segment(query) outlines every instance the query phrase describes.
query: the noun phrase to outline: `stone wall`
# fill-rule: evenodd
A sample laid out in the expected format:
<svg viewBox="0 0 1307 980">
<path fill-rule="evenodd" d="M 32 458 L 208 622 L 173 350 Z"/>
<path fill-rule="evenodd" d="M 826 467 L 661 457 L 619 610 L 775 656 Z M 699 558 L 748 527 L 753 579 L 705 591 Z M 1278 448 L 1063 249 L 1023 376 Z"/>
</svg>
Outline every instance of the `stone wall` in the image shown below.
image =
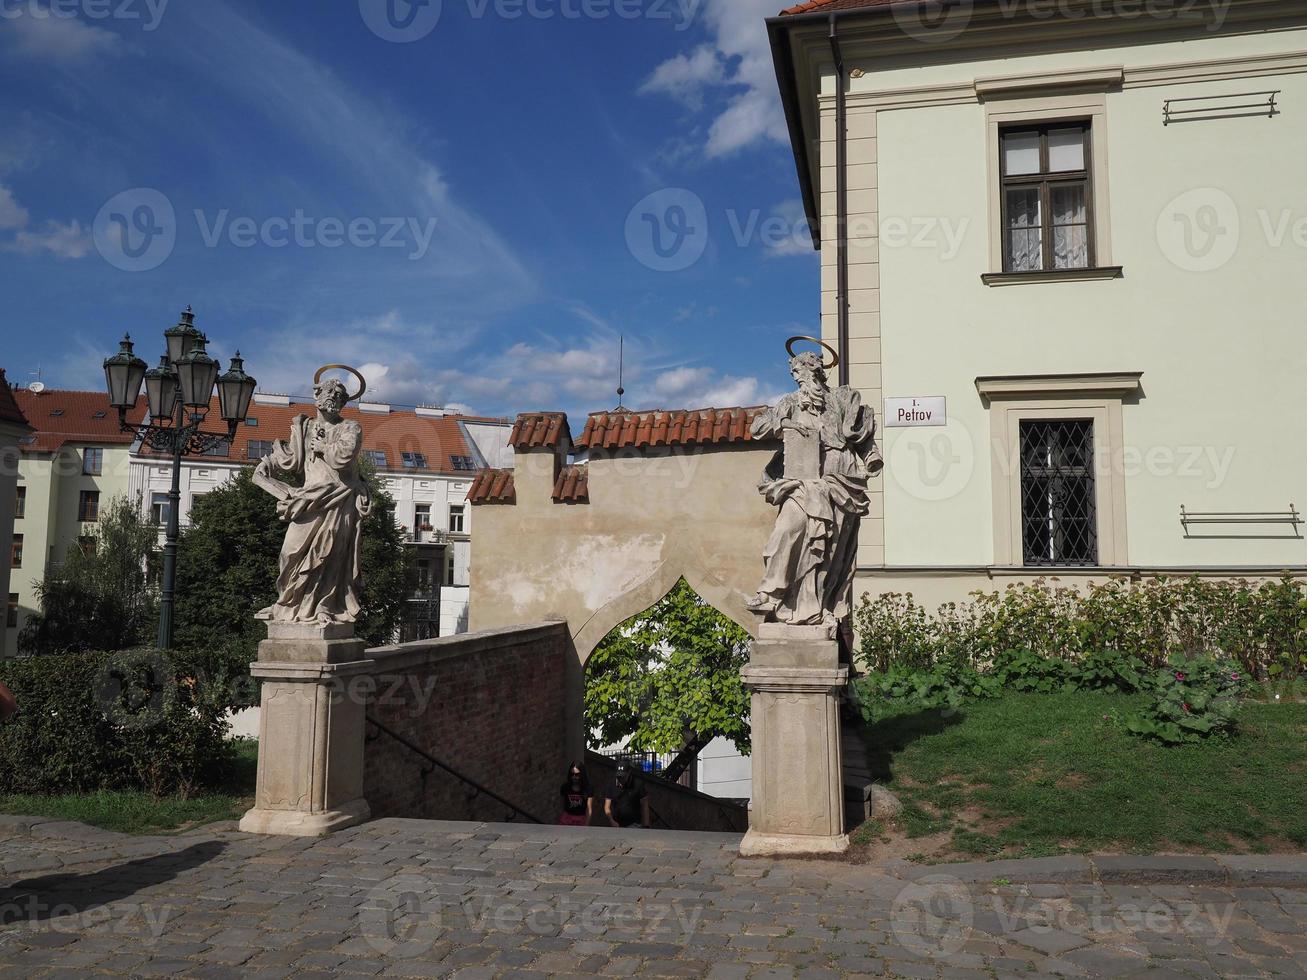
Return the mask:
<svg viewBox="0 0 1307 980">
<path fill-rule="evenodd" d="M 565 622 L 544 622 L 372 649 L 366 654 L 374 663 L 367 702 L 367 716 L 544 822 L 557 820 L 559 791 L 567 766 L 565 663 L 568 635 Z M 368 723 L 364 763 L 364 794 L 374 818 L 391 816 L 429 819 L 526 820 L 429 762 L 374 725 Z"/>
<path fill-rule="evenodd" d="M 743 833 L 748 827 L 749 816 L 747 808 L 656 777 L 638 775 L 648 795 L 656 829 L 667 829 Z M 616 765 L 614 760 L 593 752 L 586 752 L 587 771 L 596 794 L 594 825 L 608 826 L 603 814 L 604 792 L 614 779 Z"/>
</svg>

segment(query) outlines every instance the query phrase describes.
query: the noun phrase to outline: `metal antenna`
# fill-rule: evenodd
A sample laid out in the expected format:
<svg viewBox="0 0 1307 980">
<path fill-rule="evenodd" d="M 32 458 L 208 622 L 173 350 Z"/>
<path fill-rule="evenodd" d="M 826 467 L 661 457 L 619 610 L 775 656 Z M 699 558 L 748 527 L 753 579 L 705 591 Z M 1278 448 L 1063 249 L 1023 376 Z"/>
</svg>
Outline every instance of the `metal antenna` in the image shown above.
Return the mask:
<svg viewBox="0 0 1307 980">
<path fill-rule="evenodd" d="M 622 399 L 624 395 L 623 378 L 624 356 L 624 336 L 619 334 L 619 381 L 617 389 L 618 401 L 617 409 L 623 408 Z"/>
</svg>

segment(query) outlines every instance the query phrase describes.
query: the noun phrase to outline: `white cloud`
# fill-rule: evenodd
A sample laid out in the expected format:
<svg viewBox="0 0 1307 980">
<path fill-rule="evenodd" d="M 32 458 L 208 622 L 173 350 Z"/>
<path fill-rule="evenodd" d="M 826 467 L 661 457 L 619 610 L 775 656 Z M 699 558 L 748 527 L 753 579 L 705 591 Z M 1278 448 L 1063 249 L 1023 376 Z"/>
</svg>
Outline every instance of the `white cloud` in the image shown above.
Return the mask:
<svg viewBox="0 0 1307 980">
<path fill-rule="evenodd" d="M 0 230 L 20 229 L 26 226 L 29 216 L 27 210 L 17 203 L 8 187 L 0 185 Z"/>
<path fill-rule="evenodd" d="M 23 14 L 7 17 L 5 31 L 10 38 L 11 53 L 46 63 L 79 61 L 101 54 L 113 54 L 122 50 L 123 45 L 118 35 L 108 30 L 88 24 L 78 17 L 52 14 L 49 9 L 29 4 Z"/>
<path fill-rule="evenodd" d="M 726 67 L 716 49 L 710 45 L 702 45 L 688 55 L 678 55 L 660 64 L 649 78 L 637 89 L 639 94 L 659 93 L 671 96 L 697 111 L 703 107 L 704 88 L 723 84 L 727 80 Z"/>
<path fill-rule="evenodd" d="M 669 403 L 658 407 L 691 409 L 713 407 L 720 408 L 755 405 L 774 402 L 781 393 L 765 390 L 758 377 L 722 375 L 707 367 L 682 367 L 664 373 L 655 380 L 652 390 L 676 396 L 675 404 Z"/>
<path fill-rule="evenodd" d="M 36 254 L 48 252 L 61 259 L 80 259 L 90 251 L 92 244 L 89 230 L 82 227 L 80 223 L 75 220 L 65 224 L 49 220 L 39 231 L 19 230 L 9 248 L 24 254 Z"/>
<path fill-rule="evenodd" d="M 777 11 L 775 0 L 705 0 L 704 17 L 712 41 L 687 55 L 678 55 L 660 64 L 642 85 L 639 91 L 666 93 L 695 109 L 703 105 L 710 92 L 725 95 L 725 104 L 719 107 L 708 131 L 704 150 L 709 157 L 724 157 L 761 141 L 786 142 L 788 136 L 778 95 L 764 19 Z"/>
<path fill-rule="evenodd" d="M 13 231 L 13 237 L 6 240 L 0 239 L 0 250 L 30 255 L 48 252 L 61 259 L 80 259 L 89 252 L 91 247 L 90 231 L 74 220 L 64 224 L 50 219 L 39 229 L 28 228 L 29 212 L 16 199 L 7 187 L 0 185 L 0 231 Z"/>
<path fill-rule="evenodd" d="M 535 281 L 510 246 L 485 219 L 458 201 L 455 193 L 425 149 L 439 134 L 425 133 L 418 122 L 403 116 L 362 87 L 346 83 L 331 67 L 302 53 L 245 18 L 229 4 L 208 0 L 176 10 L 175 16 L 184 17 L 189 43 L 178 53 L 186 71 L 204 76 L 253 113 L 263 113 L 268 122 L 303 142 L 315 165 L 335 169 L 340 179 L 333 186 L 362 200 L 377 214 L 401 216 L 421 226 L 436 222 L 431 246 L 420 262 L 386 264 L 401 287 L 415 289 L 434 281 L 445 287 L 437 298 L 447 309 L 457 302 L 465 309 L 485 313 L 488 308 L 504 309 L 534 294 Z M 374 265 L 367 267 L 372 289 L 377 287 Z"/>
<path fill-rule="evenodd" d="M 812 244 L 812 238 L 805 209 L 801 200 L 796 198 L 781 201 L 772 208 L 767 228 L 776 228 L 776 234 L 764 233 L 764 255 L 773 258 L 799 255 L 810 256 L 815 254 Z"/>
</svg>

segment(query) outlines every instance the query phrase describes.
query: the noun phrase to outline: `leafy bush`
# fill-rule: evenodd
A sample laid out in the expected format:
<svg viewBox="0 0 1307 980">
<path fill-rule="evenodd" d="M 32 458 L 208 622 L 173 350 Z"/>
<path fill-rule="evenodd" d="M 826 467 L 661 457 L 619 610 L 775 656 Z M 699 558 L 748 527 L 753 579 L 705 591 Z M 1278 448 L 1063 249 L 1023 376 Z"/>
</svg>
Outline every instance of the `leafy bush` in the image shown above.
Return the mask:
<svg viewBox="0 0 1307 980">
<path fill-rule="evenodd" d="M 1068 677 L 1075 688 L 1081 690 L 1098 690 L 1128 693 L 1141 689 L 1143 678 L 1137 661 L 1122 653 L 1105 651 L 1088 654 L 1068 665 Z"/>
<path fill-rule="evenodd" d="M 991 673 L 1001 689 L 1038 693 L 1050 693 L 1060 690 L 1073 690 L 1076 686 L 1071 676 L 1070 665 L 1065 661 L 1040 655 L 1028 650 L 1008 650 L 996 657 Z"/>
<path fill-rule="evenodd" d="M 141 649 L 0 661 L 0 679 L 14 692 L 20 712 L 0 730 L 0 793 L 41 793 L 82 792 L 100 789 L 143 789 L 157 796 L 176 793 L 187 797 L 198 789 L 221 782 L 233 761 L 231 747 L 225 742 L 227 709 L 247 695 L 230 681 L 235 668 L 224 653 L 193 655 Z"/>
<path fill-rule="evenodd" d="M 942 708 L 957 709 L 965 700 L 995 697 L 1001 692 L 1001 685 L 996 677 L 982 674 L 968 665 L 953 663 L 924 669 L 893 665 L 886 670 L 866 674 L 852 680 L 852 695 L 864 719 L 869 723 L 874 721 L 877 707 L 885 704 L 906 705 L 919 709 Z"/>
<path fill-rule="evenodd" d="M 71 545 L 61 563 L 49 566 L 36 589 L 42 611 L 29 616 L 17 639 L 20 652 L 31 655 L 71 653 L 91 649 L 122 650 L 153 640 L 157 618 L 157 597 L 146 576 L 147 556 L 157 548 L 157 529 L 143 520 L 138 501 L 121 495 L 112 498 L 102 510 L 99 521 L 91 527 L 88 543 Z"/>
<path fill-rule="evenodd" d="M 1180 579 L 1110 580 L 1076 589 L 1040 581 L 1010 586 L 1001 592 L 975 592 L 969 602 L 944 604 L 932 616 L 907 593 L 864 596 L 854 617 L 860 639 L 859 660 L 867 669 L 883 671 L 894 665 L 925 668 L 959 659 L 979 668 L 991 667 L 1006 651 L 1019 650 L 1076 664 L 1087 655 L 1121 655 L 1131 662 L 1134 671 L 1160 670 L 1172 656 L 1215 656 L 1236 660 L 1244 674 L 1258 678 L 1293 678 L 1307 673 L 1307 586 L 1287 575 L 1277 581 L 1254 585 L 1242 580 Z M 1100 659 L 1092 670 L 1107 670 L 1109 686 L 1135 685 L 1125 674 Z"/>
<path fill-rule="evenodd" d="M 1172 744 L 1195 742 L 1214 736 L 1225 736 L 1233 732 L 1235 708 L 1246 681 L 1235 662 L 1210 657 L 1187 659 L 1176 656 L 1147 683 L 1153 700 L 1146 708 L 1126 720 L 1127 729 L 1135 734 Z"/>
</svg>

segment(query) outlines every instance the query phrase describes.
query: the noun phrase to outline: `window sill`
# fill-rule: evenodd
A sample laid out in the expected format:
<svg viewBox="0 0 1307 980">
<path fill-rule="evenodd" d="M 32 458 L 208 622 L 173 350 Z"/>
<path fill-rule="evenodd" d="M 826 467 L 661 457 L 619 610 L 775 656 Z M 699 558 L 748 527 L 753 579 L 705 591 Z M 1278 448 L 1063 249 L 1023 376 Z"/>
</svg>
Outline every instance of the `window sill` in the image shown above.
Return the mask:
<svg viewBox="0 0 1307 980">
<path fill-rule="evenodd" d="M 1120 265 L 1081 269 L 1053 270 L 1046 271 L 989 273 L 981 275 L 982 282 L 988 286 L 1001 286 L 1034 283 L 1045 283 L 1071 281 L 1103 280 L 1123 278 L 1123 269 Z"/>
</svg>

